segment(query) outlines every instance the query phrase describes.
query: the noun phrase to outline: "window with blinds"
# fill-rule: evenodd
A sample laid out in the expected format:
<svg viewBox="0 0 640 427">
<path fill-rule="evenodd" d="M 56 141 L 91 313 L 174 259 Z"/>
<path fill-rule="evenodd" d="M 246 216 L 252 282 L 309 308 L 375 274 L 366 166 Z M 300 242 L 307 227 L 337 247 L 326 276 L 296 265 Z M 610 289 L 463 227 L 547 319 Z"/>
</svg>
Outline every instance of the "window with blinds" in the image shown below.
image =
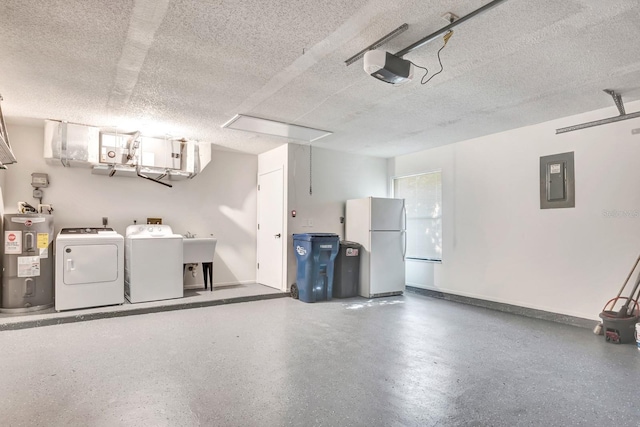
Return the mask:
<svg viewBox="0 0 640 427">
<path fill-rule="evenodd" d="M 406 256 L 410 259 L 441 261 L 442 257 L 442 194 L 441 171 L 396 178 L 393 181 L 394 198 L 404 198 L 407 211 L 407 251 Z"/>
</svg>

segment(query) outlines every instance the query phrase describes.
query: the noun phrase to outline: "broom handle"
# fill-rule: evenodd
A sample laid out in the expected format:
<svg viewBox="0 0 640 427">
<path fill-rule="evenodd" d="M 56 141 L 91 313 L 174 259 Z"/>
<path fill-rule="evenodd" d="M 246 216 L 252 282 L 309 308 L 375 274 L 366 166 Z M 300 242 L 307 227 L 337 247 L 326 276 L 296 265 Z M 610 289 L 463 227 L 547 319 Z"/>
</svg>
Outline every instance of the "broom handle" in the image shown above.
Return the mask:
<svg viewBox="0 0 640 427">
<path fill-rule="evenodd" d="M 629 273 L 619 292 L 618 293 L 616 298 L 619 298 L 621 295 L 629 280 L 637 266 L 640 261 L 640 255 L 639 255 L 633 267 Z"/>
<path fill-rule="evenodd" d="M 636 309 L 638 306 L 638 300 L 640 297 L 640 290 L 639 288 L 637 293 L 636 294 L 635 303 Z M 632 308 L 631 313 L 628 312 L 628 310 L 627 309 L 627 314 L 629 315 L 633 315 L 634 314 L 633 305 Z M 633 295 L 632 296 L 633 298 Z"/>
<path fill-rule="evenodd" d="M 629 273 L 620 290 L 615 298 L 611 300 L 613 303 L 612 310 L 615 306 L 615 304 L 620 297 L 628 282 L 640 261 L 640 255 L 639 255 L 633 267 Z M 607 306 L 605 306 L 603 310 L 607 310 Z"/>
<path fill-rule="evenodd" d="M 624 313 L 627 314 L 630 303 L 633 301 L 633 297 L 637 290 L 640 284 L 640 271 L 639 273 L 634 286 L 627 301 L 623 306 L 620 311 L 620 313 Z"/>
</svg>

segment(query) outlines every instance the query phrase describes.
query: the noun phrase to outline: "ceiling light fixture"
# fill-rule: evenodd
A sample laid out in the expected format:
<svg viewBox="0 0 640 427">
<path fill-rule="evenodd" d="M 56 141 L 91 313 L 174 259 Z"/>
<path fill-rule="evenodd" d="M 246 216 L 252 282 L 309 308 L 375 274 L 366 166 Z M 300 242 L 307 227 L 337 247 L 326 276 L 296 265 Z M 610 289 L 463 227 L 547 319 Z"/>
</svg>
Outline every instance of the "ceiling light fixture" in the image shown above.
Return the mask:
<svg viewBox="0 0 640 427">
<path fill-rule="evenodd" d="M 293 124 L 255 117 L 238 114 L 220 127 L 225 128 L 239 130 L 293 139 L 309 142 L 312 142 L 332 134 L 332 132 L 318 129 L 301 126 Z"/>
</svg>

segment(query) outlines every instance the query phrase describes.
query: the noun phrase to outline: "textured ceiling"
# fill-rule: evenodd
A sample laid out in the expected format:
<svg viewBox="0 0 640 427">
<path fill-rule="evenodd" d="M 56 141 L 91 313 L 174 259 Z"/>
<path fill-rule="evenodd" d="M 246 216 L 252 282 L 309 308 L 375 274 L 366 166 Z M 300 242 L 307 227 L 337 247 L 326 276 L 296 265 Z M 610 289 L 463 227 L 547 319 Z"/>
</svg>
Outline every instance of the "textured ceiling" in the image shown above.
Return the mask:
<svg viewBox="0 0 640 427">
<path fill-rule="evenodd" d="M 636 0 L 601 1 L 585 0 L 510 0 L 459 26 L 442 54 L 445 71 L 423 86 L 417 80 L 397 88 L 365 75 L 361 60 L 347 68 L 343 61 L 405 22 L 410 28 L 383 48 L 394 53 L 447 24 L 441 17 L 446 11 L 462 16 L 486 4 L 489 0 L 345 0 L 260 0 L 208 1 L 196 0 L 3 0 L 0 5 L 0 93 L 4 96 L 3 109 L 9 120 L 52 118 L 99 126 L 118 126 L 124 131 L 139 129 L 150 136 L 168 134 L 212 142 L 215 147 L 257 154 L 287 142 L 279 138 L 220 128 L 238 112 L 333 131 L 332 135 L 313 144 L 342 151 L 390 157 L 612 105 L 612 99 L 600 91 L 608 87 L 622 93 L 624 101 L 640 100 L 640 3 Z M 404 57 L 420 65 L 438 70 L 436 53 L 443 43 L 438 39 Z"/>
</svg>

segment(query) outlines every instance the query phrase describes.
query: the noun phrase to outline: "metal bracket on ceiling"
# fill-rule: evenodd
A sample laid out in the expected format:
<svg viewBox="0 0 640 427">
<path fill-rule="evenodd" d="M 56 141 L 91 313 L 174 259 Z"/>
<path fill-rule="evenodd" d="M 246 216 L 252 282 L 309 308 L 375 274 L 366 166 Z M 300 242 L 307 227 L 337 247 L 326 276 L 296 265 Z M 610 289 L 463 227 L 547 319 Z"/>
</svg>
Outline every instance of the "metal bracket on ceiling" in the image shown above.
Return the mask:
<svg viewBox="0 0 640 427">
<path fill-rule="evenodd" d="M 613 90 L 609 89 L 605 89 L 604 92 L 611 95 L 620 114 L 618 116 L 600 120 L 585 123 L 562 128 L 556 129 L 556 134 L 560 134 L 602 125 L 616 122 L 640 117 L 640 112 L 626 114 L 621 95 Z"/>
<path fill-rule="evenodd" d="M 459 19 L 459 16 L 456 15 L 450 12 L 444 13 L 441 17 L 449 23 L 451 24 L 452 23 Z"/>
<path fill-rule="evenodd" d="M 608 94 L 613 98 L 615 104 L 618 109 L 621 116 L 625 114 L 625 110 L 622 99 L 621 95 L 612 90 L 608 89 L 604 89 L 603 91 Z"/>
</svg>

